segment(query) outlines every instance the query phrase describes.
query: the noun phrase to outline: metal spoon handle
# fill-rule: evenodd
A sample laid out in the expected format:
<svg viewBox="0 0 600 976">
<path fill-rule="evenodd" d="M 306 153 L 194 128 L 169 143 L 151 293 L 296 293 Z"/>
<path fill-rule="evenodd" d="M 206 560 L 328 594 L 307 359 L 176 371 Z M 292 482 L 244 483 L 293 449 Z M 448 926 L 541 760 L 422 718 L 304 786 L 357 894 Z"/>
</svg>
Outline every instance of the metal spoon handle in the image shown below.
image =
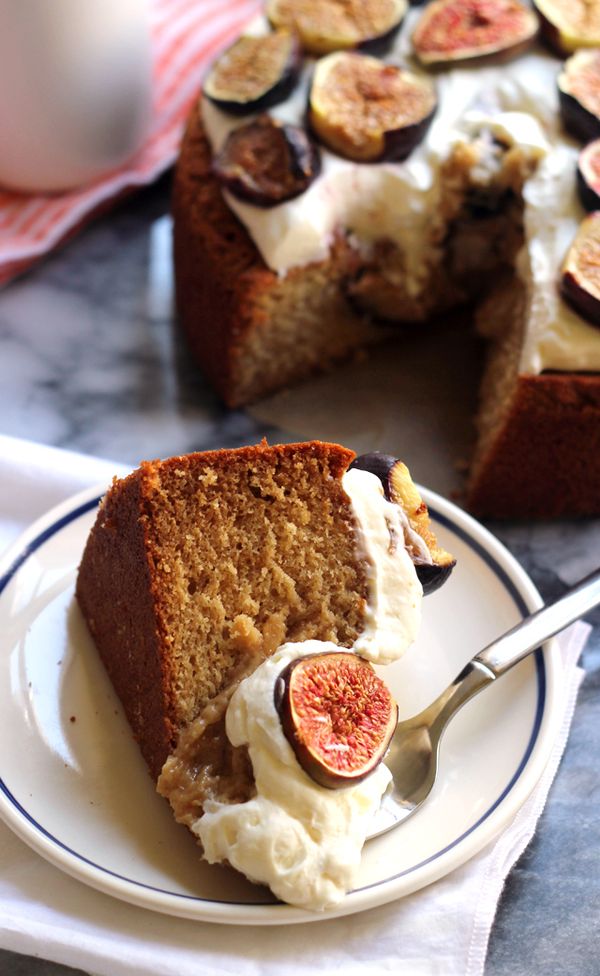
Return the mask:
<svg viewBox="0 0 600 976">
<path fill-rule="evenodd" d="M 538 610 L 497 639 L 475 656 L 472 662 L 482 664 L 498 678 L 551 637 L 600 603 L 600 569 L 596 569 L 555 602 Z"/>
</svg>

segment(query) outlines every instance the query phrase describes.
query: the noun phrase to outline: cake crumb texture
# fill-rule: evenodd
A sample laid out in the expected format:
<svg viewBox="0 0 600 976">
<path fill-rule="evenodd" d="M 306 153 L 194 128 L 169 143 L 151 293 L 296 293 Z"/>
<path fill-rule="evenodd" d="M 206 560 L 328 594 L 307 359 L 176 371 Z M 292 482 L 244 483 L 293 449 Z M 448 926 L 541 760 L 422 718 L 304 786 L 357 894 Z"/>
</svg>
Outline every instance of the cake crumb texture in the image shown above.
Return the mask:
<svg viewBox="0 0 600 976">
<path fill-rule="evenodd" d="M 353 515 L 340 481 L 354 453 L 338 446 L 313 442 L 301 445 L 266 446 L 201 453 L 146 463 L 127 478 L 115 481 L 101 505 L 79 569 L 76 597 L 155 780 L 182 729 L 234 682 L 240 671 L 249 672 L 283 642 L 317 638 L 350 647 L 362 628 L 367 592 L 363 568 L 356 556 Z"/>
</svg>

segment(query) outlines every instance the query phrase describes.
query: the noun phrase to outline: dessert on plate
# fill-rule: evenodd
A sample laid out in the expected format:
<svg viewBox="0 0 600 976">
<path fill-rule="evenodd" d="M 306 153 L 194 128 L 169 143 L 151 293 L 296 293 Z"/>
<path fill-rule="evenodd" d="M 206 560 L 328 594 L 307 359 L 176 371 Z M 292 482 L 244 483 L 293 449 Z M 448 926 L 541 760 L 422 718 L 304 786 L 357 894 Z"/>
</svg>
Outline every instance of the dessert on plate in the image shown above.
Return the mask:
<svg viewBox="0 0 600 976">
<path fill-rule="evenodd" d="M 82 558 L 76 586 L 76 597 L 152 776 L 178 820 L 195 833 L 209 862 L 225 861 L 291 904 L 320 910 L 340 900 L 352 886 L 365 836 L 391 776 L 382 760 L 398 714 L 382 677 L 371 666 L 395 661 L 414 640 L 420 623 L 422 595 L 439 587 L 453 570 L 454 558 L 437 544 L 425 505 L 404 464 L 379 453 L 358 458 L 339 445 L 311 442 L 208 452 L 144 463 L 128 477 L 115 481 L 102 501 Z"/>
<path fill-rule="evenodd" d="M 488 344 L 488 362 L 481 382 L 477 440 L 467 485 L 466 502 L 477 515 L 523 517 L 600 512 L 600 353 L 597 224 L 584 223 L 586 209 L 599 207 L 593 152 L 577 164 L 583 146 L 600 136 L 600 1 L 584 5 L 542 0 L 533 8 L 520 0 L 439 0 L 410 10 L 404 0 L 370 0 L 340 5 L 331 0 L 269 0 L 262 16 L 209 69 L 200 100 L 191 113 L 176 170 L 173 204 L 177 309 L 191 349 L 222 398 L 230 405 L 245 404 L 321 370 L 374 343 L 395 339 L 394 354 L 402 357 L 402 337 L 441 323 L 450 309 L 474 309 L 477 328 Z M 566 258 L 579 235 L 575 256 Z"/>
</svg>

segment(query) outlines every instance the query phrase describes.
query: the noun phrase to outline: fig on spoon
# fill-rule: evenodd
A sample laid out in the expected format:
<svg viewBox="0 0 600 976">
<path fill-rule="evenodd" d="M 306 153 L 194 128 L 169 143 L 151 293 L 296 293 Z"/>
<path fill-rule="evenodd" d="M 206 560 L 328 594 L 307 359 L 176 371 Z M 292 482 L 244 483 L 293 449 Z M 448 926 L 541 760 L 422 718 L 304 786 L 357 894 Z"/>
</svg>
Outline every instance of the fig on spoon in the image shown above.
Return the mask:
<svg viewBox="0 0 600 976">
<path fill-rule="evenodd" d="M 341 788 L 359 782 L 375 769 L 384 757 L 397 724 L 398 710 L 389 690 L 368 662 L 350 652 L 336 651 L 310 655 L 292 661 L 279 676 L 275 686 L 275 705 L 280 717 L 283 730 L 302 768 L 318 784 L 329 789 Z"/>
</svg>

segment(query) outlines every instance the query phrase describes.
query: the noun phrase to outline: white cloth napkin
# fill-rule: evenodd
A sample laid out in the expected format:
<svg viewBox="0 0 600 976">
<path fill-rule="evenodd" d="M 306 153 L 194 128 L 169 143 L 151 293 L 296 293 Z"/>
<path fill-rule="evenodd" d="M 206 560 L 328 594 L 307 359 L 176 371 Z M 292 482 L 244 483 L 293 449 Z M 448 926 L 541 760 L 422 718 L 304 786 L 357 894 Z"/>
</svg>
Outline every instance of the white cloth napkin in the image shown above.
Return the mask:
<svg viewBox="0 0 600 976">
<path fill-rule="evenodd" d="M 576 663 L 590 628 L 578 623 L 559 639 L 565 670 L 563 723 L 550 760 L 539 784 L 505 831 L 480 854 L 442 880 L 414 894 L 380 908 L 311 926 L 263 927 L 235 927 L 176 919 L 125 904 L 75 881 L 35 854 L 0 822 L 0 947 L 45 958 L 104 976 L 161 976 L 286 976 L 338 971 L 348 976 L 372 976 L 393 971 L 398 976 L 476 976 L 483 973 L 488 937 L 505 877 L 532 837 L 566 742 L 582 672 Z M 108 483 L 113 474 L 123 472 L 120 465 L 0 436 L 0 549 L 7 545 L 21 530 L 50 507 L 91 484 Z"/>
</svg>

